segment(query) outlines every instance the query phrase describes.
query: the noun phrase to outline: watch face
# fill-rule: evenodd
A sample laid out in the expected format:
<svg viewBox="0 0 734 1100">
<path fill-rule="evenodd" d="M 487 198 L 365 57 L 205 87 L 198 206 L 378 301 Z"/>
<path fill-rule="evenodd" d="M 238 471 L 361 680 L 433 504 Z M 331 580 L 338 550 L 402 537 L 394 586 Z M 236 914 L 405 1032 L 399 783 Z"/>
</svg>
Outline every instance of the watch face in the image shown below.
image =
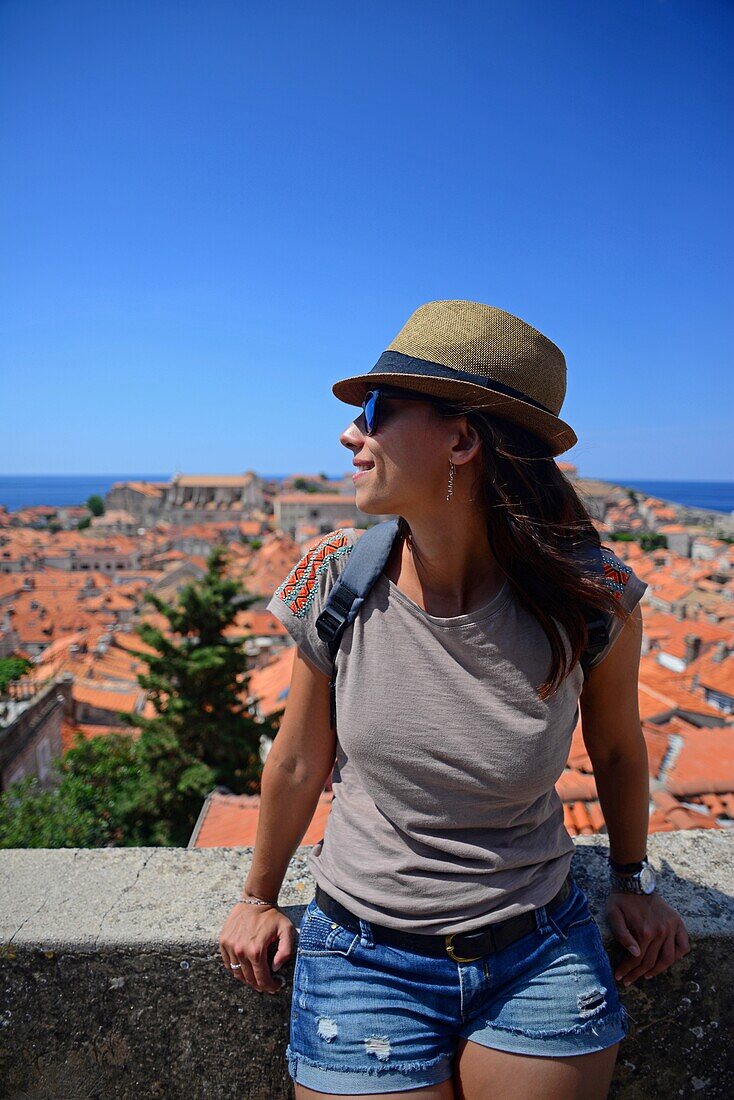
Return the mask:
<svg viewBox="0 0 734 1100">
<path fill-rule="evenodd" d="M 639 874 L 639 879 L 640 885 L 644 893 L 650 893 L 654 891 L 656 883 L 654 872 L 650 866 L 646 865 L 642 869 Z"/>
</svg>

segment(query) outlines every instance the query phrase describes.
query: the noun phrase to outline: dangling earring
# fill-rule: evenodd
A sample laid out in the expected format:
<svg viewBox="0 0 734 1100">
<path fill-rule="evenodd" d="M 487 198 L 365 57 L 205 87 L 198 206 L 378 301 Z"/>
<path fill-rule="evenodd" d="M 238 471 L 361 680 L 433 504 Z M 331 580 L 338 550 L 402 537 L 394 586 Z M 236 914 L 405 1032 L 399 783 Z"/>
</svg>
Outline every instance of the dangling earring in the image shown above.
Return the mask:
<svg viewBox="0 0 734 1100">
<path fill-rule="evenodd" d="M 446 499 L 448 501 L 452 495 L 453 491 L 453 483 L 455 468 L 453 463 L 450 459 L 450 473 L 448 485 L 448 491 Z"/>
</svg>

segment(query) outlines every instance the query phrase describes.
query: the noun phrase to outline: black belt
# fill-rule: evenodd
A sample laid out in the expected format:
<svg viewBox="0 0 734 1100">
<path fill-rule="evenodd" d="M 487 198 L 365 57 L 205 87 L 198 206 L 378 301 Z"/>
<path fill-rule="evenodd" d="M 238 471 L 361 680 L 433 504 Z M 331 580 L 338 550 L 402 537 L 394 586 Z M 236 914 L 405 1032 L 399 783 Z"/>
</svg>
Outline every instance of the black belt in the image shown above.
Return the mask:
<svg viewBox="0 0 734 1100">
<path fill-rule="evenodd" d="M 377 942 L 392 944 L 437 956 L 446 954 L 456 962 L 472 962 L 486 954 L 501 950 L 519 938 L 537 928 L 534 909 L 476 929 L 445 935 L 411 933 L 370 922 L 373 938 Z M 359 918 L 320 887 L 316 887 L 315 900 L 320 909 L 335 921 L 350 931 L 360 932 Z M 570 871 L 557 893 L 545 904 L 548 911 L 556 908 L 566 900 L 572 888 L 573 878 Z"/>
</svg>

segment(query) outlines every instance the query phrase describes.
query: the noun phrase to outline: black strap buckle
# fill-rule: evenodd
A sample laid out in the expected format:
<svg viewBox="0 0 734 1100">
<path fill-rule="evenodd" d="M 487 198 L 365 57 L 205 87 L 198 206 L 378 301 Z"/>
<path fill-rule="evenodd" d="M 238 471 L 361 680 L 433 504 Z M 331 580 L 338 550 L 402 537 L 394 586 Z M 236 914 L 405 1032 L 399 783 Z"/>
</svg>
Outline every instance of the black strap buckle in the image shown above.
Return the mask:
<svg viewBox="0 0 734 1100">
<path fill-rule="evenodd" d="M 322 640 L 328 643 L 332 642 L 336 637 L 339 629 L 346 619 L 346 615 L 342 614 L 335 614 L 331 608 L 324 608 L 318 618 L 316 625 L 317 633 Z"/>
<path fill-rule="evenodd" d="M 332 645 L 346 622 L 351 611 L 357 594 L 345 583 L 342 578 L 338 578 L 329 596 L 327 603 L 316 620 L 316 629 L 319 636 L 322 640 Z"/>
</svg>

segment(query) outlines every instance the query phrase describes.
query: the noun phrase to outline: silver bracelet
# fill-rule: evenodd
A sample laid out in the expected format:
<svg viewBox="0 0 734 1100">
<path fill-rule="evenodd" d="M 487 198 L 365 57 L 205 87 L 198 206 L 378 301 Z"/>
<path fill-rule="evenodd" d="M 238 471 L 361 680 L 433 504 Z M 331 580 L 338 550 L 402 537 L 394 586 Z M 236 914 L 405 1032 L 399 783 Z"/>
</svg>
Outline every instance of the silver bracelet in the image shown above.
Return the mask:
<svg viewBox="0 0 734 1100">
<path fill-rule="evenodd" d="M 246 904 L 263 905 L 267 905 L 271 906 L 278 907 L 276 902 L 267 901 L 262 899 L 253 899 L 237 898 L 234 904 L 238 904 L 242 903 Z"/>
</svg>

